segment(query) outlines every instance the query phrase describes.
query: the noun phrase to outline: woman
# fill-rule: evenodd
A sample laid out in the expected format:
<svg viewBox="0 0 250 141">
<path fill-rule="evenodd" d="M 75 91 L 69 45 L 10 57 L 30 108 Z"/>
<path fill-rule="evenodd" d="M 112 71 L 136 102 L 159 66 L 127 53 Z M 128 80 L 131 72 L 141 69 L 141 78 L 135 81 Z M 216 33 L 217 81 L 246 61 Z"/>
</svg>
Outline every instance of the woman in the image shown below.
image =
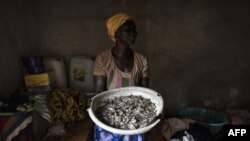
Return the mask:
<svg viewBox="0 0 250 141">
<path fill-rule="evenodd" d="M 133 17 L 125 13 L 118 13 L 108 19 L 107 23 L 107 27 L 109 36 L 115 43 L 114 47 L 97 55 L 95 62 L 94 71 L 93 73 L 94 75 L 95 88 L 97 94 L 103 91 L 112 89 L 117 88 L 129 86 L 137 86 L 148 87 L 149 83 L 148 70 L 148 63 L 146 58 L 142 55 L 133 51 L 131 47 L 135 42 L 137 34 L 136 26 Z M 136 135 L 120 135 L 108 132 L 101 128 L 97 126 L 95 128 L 95 141 L 110 141 L 114 140 L 129 141 L 144 141 L 144 134 Z"/>
</svg>

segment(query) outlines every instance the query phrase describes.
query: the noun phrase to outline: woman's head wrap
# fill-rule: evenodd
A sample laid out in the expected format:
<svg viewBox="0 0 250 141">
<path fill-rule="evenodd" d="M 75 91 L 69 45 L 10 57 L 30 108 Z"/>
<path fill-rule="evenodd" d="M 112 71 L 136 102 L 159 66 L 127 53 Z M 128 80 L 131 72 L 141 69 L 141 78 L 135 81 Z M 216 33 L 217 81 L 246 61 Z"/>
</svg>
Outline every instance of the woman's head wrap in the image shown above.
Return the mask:
<svg viewBox="0 0 250 141">
<path fill-rule="evenodd" d="M 108 30 L 108 34 L 110 38 L 114 41 L 116 40 L 114 36 L 115 36 L 115 33 L 120 26 L 124 23 L 129 20 L 134 20 L 134 17 L 125 13 L 118 13 L 114 15 L 107 20 L 106 25 Z"/>
</svg>

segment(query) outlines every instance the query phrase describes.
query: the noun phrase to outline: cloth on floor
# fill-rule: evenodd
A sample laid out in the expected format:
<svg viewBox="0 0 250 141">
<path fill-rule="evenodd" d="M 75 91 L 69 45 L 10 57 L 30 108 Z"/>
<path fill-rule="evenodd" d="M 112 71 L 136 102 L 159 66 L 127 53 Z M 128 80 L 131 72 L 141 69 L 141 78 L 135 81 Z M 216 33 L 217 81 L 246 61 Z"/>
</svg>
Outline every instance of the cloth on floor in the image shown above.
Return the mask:
<svg viewBox="0 0 250 141">
<path fill-rule="evenodd" d="M 195 121 L 190 119 L 185 118 L 183 119 L 172 117 L 174 118 L 169 118 L 165 120 L 162 130 L 162 133 L 165 139 L 168 141 L 172 138 L 170 137 L 176 133 L 176 132 L 187 129 L 189 128 L 189 124 L 192 123 L 196 122 Z"/>
<path fill-rule="evenodd" d="M 52 119 L 52 118 L 49 111 L 47 104 L 47 100 L 46 96 L 48 95 L 42 94 L 40 95 L 35 95 L 32 99 L 36 101 L 38 105 L 38 106 L 37 110 L 42 117 L 47 120 L 51 123 L 53 122 Z"/>
<path fill-rule="evenodd" d="M 186 135 L 182 136 L 182 140 L 180 139 L 176 139 L 176 138 L 169 140 L 172 141 L 195 141 L 192 135 L 185 130 L 184 133 Z"/>
<path fill-rule="evenodd" d="M 69 88 L 59 88 L 54 90 L 53 90 L 49 96 L 48 94 L 48 106 L 53 122 L 57 121 L 58 120 L 62 121 L 65 125 L 65 126 L 69 126 L 75 122 L 81 120 L 85 119 L 86 115 L 87 103 L 86 98 L 83 92 L 74 90 Z"/>
<path fill-rule="evenodd" d="M 29 114 L 19 114 L 21 115 L 5 116 L 0 117 L 0 140 L 3 141 L 10 141 L 15 137 L 24 129 L 32 122 L 32 116 Z M 29 139 L 31 139 L 30 137 Z M 31 137 L 31 134 L 30 135 Z"/>
<path fill-rule="evenodd" d="M 186 129 L 179 131 L 172 135 L 171 140 L 176 139 L 174 140 L 178 139 L 182 141 L 214 141 L 218 140 L 216 139 L 210 134 L 209 130 L 200 125 L 196 123 L 192 123 L 194 124 L 190 124 L 188 129 Z"/>
</svg>

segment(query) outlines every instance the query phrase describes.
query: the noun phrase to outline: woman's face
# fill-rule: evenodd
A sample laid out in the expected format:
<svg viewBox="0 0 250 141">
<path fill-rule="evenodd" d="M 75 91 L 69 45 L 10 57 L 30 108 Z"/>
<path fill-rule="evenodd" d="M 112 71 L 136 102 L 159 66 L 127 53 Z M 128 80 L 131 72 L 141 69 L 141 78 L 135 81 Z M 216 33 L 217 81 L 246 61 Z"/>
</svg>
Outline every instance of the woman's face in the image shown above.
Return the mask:
<svg viewBox="0 0 250 141">
<path fill-rule="evenodd" d="M 137 35 L 136 26 L 134 22 L 135 21 L 129 20 L 127 21 L 119 27 L 115 34 L 115 36 L 116 40 L 124 44 L 131 45 L 135 43 L 135 40 Z"/>
</svg>

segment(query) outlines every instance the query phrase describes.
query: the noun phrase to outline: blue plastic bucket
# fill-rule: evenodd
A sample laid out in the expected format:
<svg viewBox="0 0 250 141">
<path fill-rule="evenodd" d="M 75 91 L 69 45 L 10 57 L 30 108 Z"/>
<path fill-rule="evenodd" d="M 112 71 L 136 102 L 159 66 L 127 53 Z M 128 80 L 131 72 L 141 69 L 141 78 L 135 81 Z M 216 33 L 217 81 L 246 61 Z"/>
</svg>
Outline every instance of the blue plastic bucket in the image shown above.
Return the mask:
<svg viewBox="0 0 250 141">
<path fill-rule="evenodd" d="M 225 124 L 228 124 L 228 118 L 223 115 L 217 112 L 210 109 L 201 108 L 195 107 L 189 107 L 181 109 L 179 113 L 182 118 L 187 118 L 192 119 L 196 121 L 198 121 L 196 122 L 209 130 L 211 134 L 215 135 L 215 134 L 219 133 Z"/>
</svg>

